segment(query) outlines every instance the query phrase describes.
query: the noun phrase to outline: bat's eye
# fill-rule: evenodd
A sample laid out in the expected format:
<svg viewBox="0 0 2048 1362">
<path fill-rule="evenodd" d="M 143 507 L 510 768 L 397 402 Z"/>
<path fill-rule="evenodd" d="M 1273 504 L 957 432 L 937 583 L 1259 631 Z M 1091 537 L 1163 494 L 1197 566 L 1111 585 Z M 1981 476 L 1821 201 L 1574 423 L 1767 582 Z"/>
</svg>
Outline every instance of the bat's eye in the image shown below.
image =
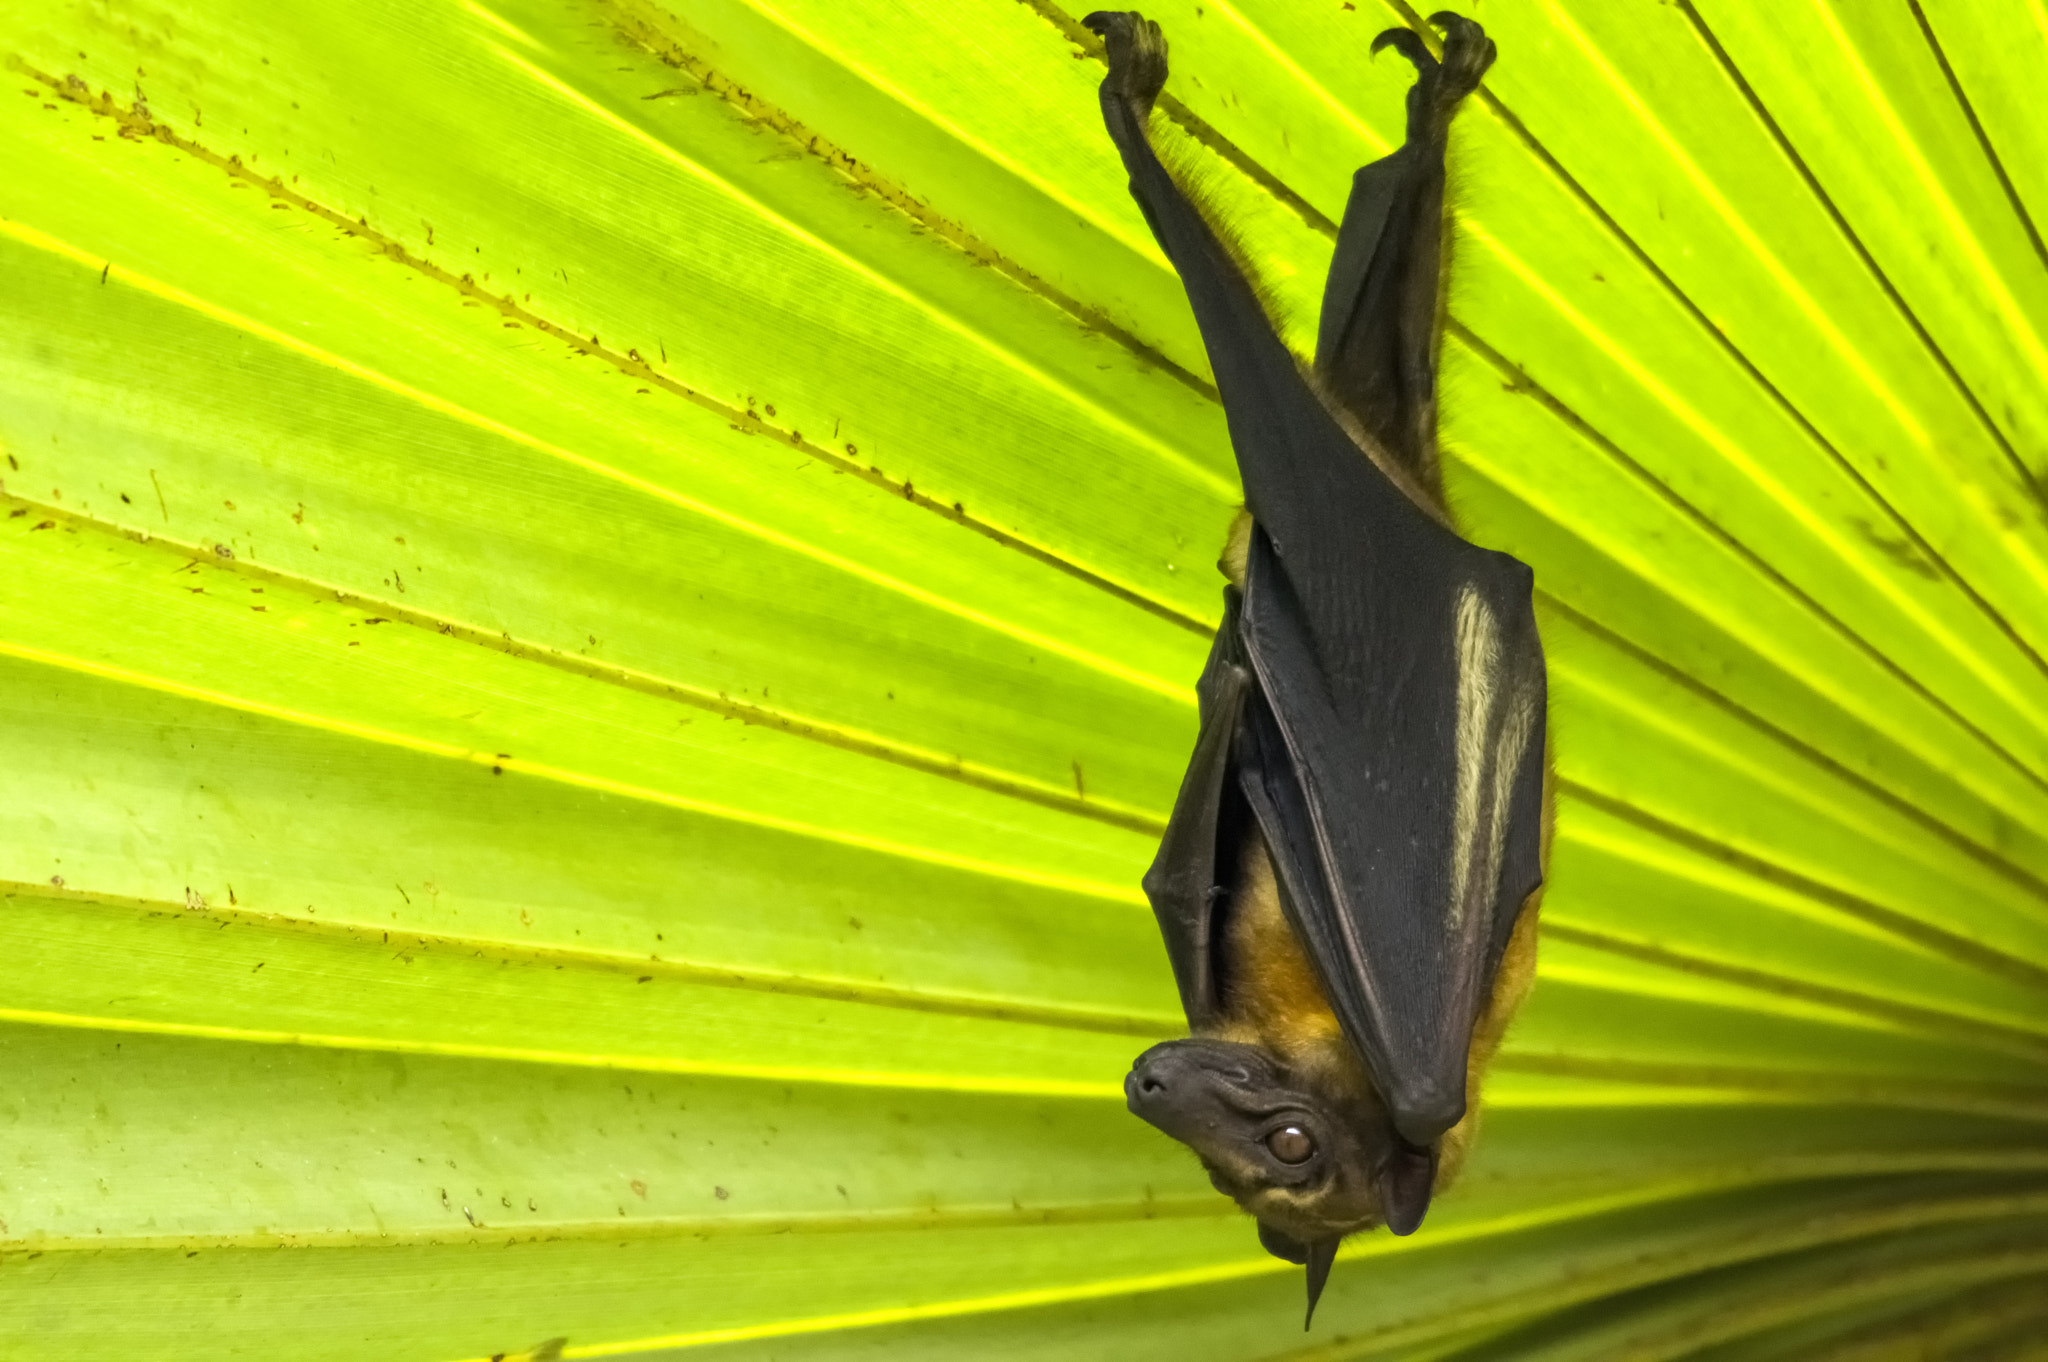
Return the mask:
<svg viewBox="0 0 2048 1362">
<path fill-rule="evenodd" d="M 1290 1165 L 1298 1165 L 1307 1161 L 1315 1153 L 1315 1144 L 1311 1136 L 1299 1127 L 1290 1125 L 1276 1130 L 1267 1136 L 1265 1142 L 1268 1149 L 1280 1162 Z"/>
</svg>

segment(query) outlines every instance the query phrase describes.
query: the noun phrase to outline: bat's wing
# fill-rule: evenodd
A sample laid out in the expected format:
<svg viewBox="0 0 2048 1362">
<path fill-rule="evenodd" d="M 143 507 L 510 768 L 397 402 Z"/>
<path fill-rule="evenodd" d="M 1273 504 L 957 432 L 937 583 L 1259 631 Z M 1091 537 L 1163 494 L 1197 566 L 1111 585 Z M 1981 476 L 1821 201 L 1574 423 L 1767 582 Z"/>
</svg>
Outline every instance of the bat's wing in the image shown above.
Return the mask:
<svg viewBox="0 0 2048 1362">
<path fill-rule="evenodd" d="M 1256 682 L 1247 700 L 1242 787 L 1276 862 L 1290 919 L 1303 939 L 1345 1032 L 1360 1052 L 1404 1138 L 1426 1147 L 1463 1115 L 1469 1041 L 1521 905 L 1540 883 L 1545 704 L 1544 666 L 1531 606 L 1532 576 L 1517 560 L 1467 544 L 1418 509 L 1353 451 L 1348 476 L 1332 473 L 1286 499 L 1273 518 L 1293 530 L 1287 538 L 1254 532 L 1240 636 Z"/>
<path fill-rule="evenodd" d="M 1197 687 L 1201 716 L 1199 738 L 1158 852 L 1143 882 L 1161 928 L 1190 1027 L 1196 1030 L 1218 1019 L 1222 1005 L 1216 969 L 1219 890 L 1235 877 L 1228 861 L 1235 857 L 1239 839 L 1227 825 L 1225 804 L 1236 795 L 1231 778 L 1233 753 L 1251 677 L 1237 646 L 1237 592 L 1230 590 L 1226 618 Z"/>
</svg>

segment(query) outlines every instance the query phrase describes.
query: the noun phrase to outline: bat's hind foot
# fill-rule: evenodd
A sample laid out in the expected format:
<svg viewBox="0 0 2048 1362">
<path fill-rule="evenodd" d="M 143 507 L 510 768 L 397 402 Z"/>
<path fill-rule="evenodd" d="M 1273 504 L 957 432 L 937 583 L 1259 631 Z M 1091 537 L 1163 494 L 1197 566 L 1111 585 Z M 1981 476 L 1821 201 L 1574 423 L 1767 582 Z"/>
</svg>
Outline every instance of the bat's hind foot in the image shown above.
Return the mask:
<svg viewBox="0 0 2048 1362">
<path fill-rule="evenodd" d="M 1395 28 L 1377 35 L 1370 50 L 1375 54 L 1385 48 L 1393 48 L 1415 65 L 1419 75 L 1409 99 L 1410 140 L 1431 140 L 1440 135 L 1459 102 L 1475 90 L 1496 56 L 1496 47 L 1478 23 L 1448 11 L 1432 14 L 1428 21 L 1443 34 L 1443 54 L 1440 60 L 1430 53 L 1420 34 L 1409 28 Z"/>
<path fill-rule="evenodd" d="M 1163 87 L 1168 73 L 1168 46 L 1157 23 L 1144 19 L 1140 13 L 1100 11 L 1088 14 L 1082 21 L 1085 26 L 1105 38 L 1109 70 L 1103 86 L 1104 96 L 1113 96 L 1127 103 L 1141 119 L 1147 115 Z"/>
<path fill-rule="evenodd" d="M 1443 33 L 1443 55 L 1438 69 L 1436 99 L 1447 107 L 1473 92 L 1496 58 L 1496 47 L 1477 22 L 1444 10 L 1430 16 L 1429 22 Z"/>
</svg>

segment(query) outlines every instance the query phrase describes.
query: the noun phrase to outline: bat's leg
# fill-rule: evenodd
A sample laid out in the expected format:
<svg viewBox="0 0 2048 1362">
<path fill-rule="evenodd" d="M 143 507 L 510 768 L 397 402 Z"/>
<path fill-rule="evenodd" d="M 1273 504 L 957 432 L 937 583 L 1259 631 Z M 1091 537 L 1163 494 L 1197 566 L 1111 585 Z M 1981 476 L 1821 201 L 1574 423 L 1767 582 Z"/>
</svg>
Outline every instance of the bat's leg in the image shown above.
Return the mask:
<svg viewBox="0 0 2048 1362">
<path fill-rule="evenodd" d="M 1261 477 L 1281 475 L 1246 455 L 1272 443 L 1272 432 L 1300 424 L 1302 411 L 1318 411 L 1319 405 L 1231 254 L 1157 156 L 1147 135 L 1147 119 L 1167 74 L 1167 45 L 1157 25 L 1132 12 L 1095 12 L 1082 21 L 1105 39 L 1110 70 L 1099 91 L 1105 122 L 1130 176 L 1130 188 L 1156 237 L 1183 282 L 1211 361 L 1254 514 L 1261 508 Z"/>
<path fill-rule="evenodd" d="M 1357 171 L 1333 257 L 1323 304 L 1315 369 L 1332 397 L 1351 412 L 1365 430 L 1440 501 L 1440 480 L 1436 444 L 1436 352 L 1440 332 L 1444 257 L 1444 161 L 1449 122 L 1461 100 L 1473 90 L 1494 59 L 1494 46 L 1477 24 L 1453 14 L 1438 13 L 1430 20 L 1444 32 L 1444 57 L 1439 63 L 1413 30 L 1402 28 L 1380 34 L 1371 50 L 1393 47 L 1416 66 L 1417 78 L 1408 95 L 1406 141 L 1396 152 Z"/>
</svg>

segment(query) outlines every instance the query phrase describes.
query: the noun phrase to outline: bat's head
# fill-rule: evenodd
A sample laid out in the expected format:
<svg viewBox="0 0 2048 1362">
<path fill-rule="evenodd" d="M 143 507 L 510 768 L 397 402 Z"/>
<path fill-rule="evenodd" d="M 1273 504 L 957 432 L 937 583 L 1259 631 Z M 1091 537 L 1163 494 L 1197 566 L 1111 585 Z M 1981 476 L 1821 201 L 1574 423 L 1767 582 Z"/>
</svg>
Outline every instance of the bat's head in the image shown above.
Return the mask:
<svg viewBox="0 0 2048 1362">
<path fill-rule="evenodd" d="M 1289 1066 L 1258 1045 L 1194 1037 L 1157 1045 L 1140 1056 L 1124 1082 L 1129 1110 L 1196 1152 L 1215 1186 L 1258 1219 L 1261 1243 L 1276 1256 L 1308 1266 L 1311 1313 L 1340 1238 L 1383 1222 L 1397 1235 L 1412 1232 L 1426 1210 L 1435 1176 L 1436 1154 L 1402 1141 L 1368 1084 L 1312 1066 Z"/>
</svg>

